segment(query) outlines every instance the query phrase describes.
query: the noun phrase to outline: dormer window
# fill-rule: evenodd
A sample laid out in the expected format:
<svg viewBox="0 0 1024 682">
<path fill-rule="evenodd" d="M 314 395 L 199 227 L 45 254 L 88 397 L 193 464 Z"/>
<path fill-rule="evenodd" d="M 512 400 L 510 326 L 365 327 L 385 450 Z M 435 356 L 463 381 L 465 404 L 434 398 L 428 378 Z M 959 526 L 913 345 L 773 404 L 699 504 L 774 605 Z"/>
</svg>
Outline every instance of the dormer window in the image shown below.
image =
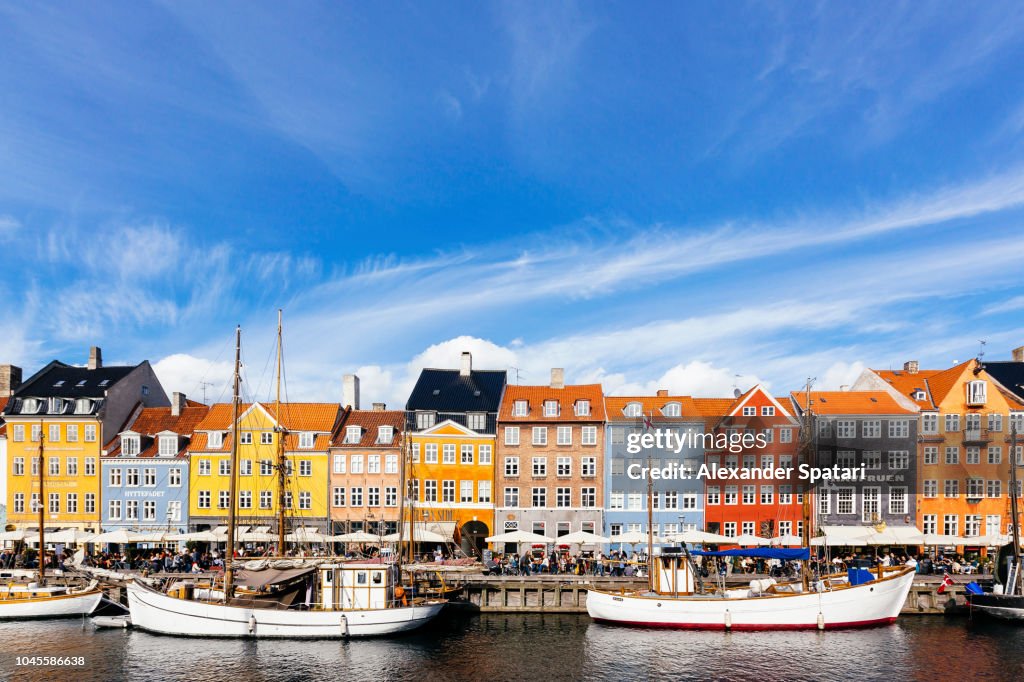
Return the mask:
<svg viewBox="0 0 1024 682">
<path fill-rule="evenodd" d="M 589 416 L 591 413 L 589 400 L 578 400 L 575 404 L 575 412 L 577 416 Z"/>
<path fill-rule="evenodd" d="M 559 416 L 559 403 L 555 400 L 545 400 L 543 404 L 543 415 L 546 417 L 555 417 Z"/>
<path fill-rule="evenodd" d="M 393 439 L 393 427 L 389 425 L 378 426 L 377 443 L 380 444 L 390 444 Z"/>
<path fill-rule="evenodd" d="M 358 444 L 362 437 L 362 428 L 357 425 L 355 426 L 350 426 L 346 427 L 346 434 L 343 443 L 346 444 Z M 305 447 L 312 447 L 312 443 Z"/>
<path fill-rule="evenodd" d="M 312 449 L 314 446 L 314 433 L 310 432 L 299 432 L 299 449 Z M 345 442 L 349 442 L 347 433 Z M 348 427 L 348 429 L 355 428 L 360 428 L 358 427 Z M 358 442 L 359 438 L 357 438 L 354 442 Z"/>
<path fill-rule="evenodd" d="M 513 406 L 513 416 L 518 417 L 524 417 L 528 416 L 528 401 L 524 400 L 515 400 Z"/>
<path fill-rule="evenodd" d="M 467 413 L 467 427 L 472 430 L 480 432 L 484 431 L 486 428 L 487 414 L 482 412 L 476 413 Z"/>
<path fill-rule="evenodd" d="M 158 440 L 158 452 L 159 456 L 173 456 L 177 454 L 178 448 L 178 439 L 177 435 L 161 435 Z"/>
<path fill-rule="evenodd" d="M 41 400 L 34 398 L 26 398 L 22 405 L 22 414 L 34 414 L 38 412 L 41 405 Z"/>
<path fill-rule="evenodd" d="M 110 381 L 109 379 L 103 379 L 103 380 L 99 382 L 99 386 L 102 387 L 106 387 L 109 385 Z"/>
<path fill-rule="evenodd" d="M 913 399 L 917 401 L 922 401 L 926 400 L 926 395 L 925 391 L 918 389 L 913 394 Z"/>
<path fill-rule="evenodd" d="M 422 411 L 416 413 L 416 423 L 417 429 L 421 430 L 428 429 L 434 426 L 436 419 L 436 412 L 430 412 Z"/>
<path fill-rule="evenodd" d="M 213 432 L 208 432 L 208 447 L 215 449 L 220 449 L 223 445 L 223 432 L 217 431 Z"/>
<path fill-rule="evenodd" d="M 59 414 L 63 412 L 64 406 L 64 399 L 57 397 L 49 398 L 48 412 L 51 414 Z"/>
<path fill-rule="evenodd" d="M 58 388 L 63 386 L 65 382 L 64 380 L 59 380 L 53 384 L 53 387 Z"/>
<path fill-rule="evenodd" d="M 670 402 L 663 406 L 662 410 L 662 414 L 667 417 L 681 417 L 681 404 L 677 402 Z"/>
<path fill-rule="evenodd" d="M 122 454 L 126 456 L 135 456 L 139 454 L 140 450 L 140 436 L 137 434 L 124 434 L 121 438 L 121 446 Z"/>
<path fill-rule="evenodd" d="M 84 386 L 87 382 L 87 380 L 86 379 L 82 379 L 76 383 L 76 387 L 80 388 Z"/>
<path fill-rule="evenodd" d="M 986 402 L 986 391 L 987 385 L 985 381 L 971 381 L 967 383 L 967 403 L 970 405 L 984 405 Z"/>
<path fill-rule="evenodd" d="M 80 398 L 75 401 L 75 414 L 88 414 L 92 411 L 93 401 L 87 398 Z"/>
<path fill-rule="evenodd" d="M 623 411 L 625 416 L 630 417 L 638 417 L 642 415 L 642 407 L 641 403 L 637 402 L 631 402 L 626 405 Z"/>
</svg>

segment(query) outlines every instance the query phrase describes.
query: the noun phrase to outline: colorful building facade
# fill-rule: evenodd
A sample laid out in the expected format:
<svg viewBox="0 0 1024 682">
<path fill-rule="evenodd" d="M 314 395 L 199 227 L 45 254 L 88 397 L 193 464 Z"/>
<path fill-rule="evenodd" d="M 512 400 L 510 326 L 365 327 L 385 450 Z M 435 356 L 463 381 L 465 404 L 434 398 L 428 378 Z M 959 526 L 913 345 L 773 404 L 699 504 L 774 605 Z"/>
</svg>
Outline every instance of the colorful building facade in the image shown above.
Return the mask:
<svg viewBox="0 0 1024 682">
<path fill-rule="evenodd" d="M 603 532 L 604 420 L 604 395 L 600 384 L 565 385 L 563 369 L 553 369 L 550 384 L 545 386 L 507 385 L 498 420 L 495 533 L 523 530 L 557 538 L 580 530 L 599 534 Z"/>
</svg>

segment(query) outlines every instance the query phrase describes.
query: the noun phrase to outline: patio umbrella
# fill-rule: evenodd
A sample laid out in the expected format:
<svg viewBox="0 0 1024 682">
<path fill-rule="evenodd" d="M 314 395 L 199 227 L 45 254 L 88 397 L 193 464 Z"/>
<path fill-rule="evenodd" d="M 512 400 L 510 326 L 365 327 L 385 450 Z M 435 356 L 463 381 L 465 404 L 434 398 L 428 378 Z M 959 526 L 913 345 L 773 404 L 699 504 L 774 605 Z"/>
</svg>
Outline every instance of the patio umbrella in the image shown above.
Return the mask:
<svg viewBox="0 0 1024 682">
<path fill-rule="evenodd" d="M 736 539 L 722 535 L 694 529 L 690 529 L 678 534 L 670 536 L 671 541 L 692 544 L 717 544 L 732 543 Z"/>
<path fill-rule="evenodd" d="M 953 535 L 923 534 L 922 545 L 935 547 L 944 546 L 956 546 L 965 544 L 965 538 Z"/>
<path fill-rule="evenodd" d="M 926 537 L 916 527 L 910 526 L 890 526 L 881 531 L 875 531 L 868 538 L 867 545 L 921 545 Z"/>
<path fill-rule="evenodd" d="M 226 536 L 216 534 L 210 531 L 195 531 L 197 532 L 188 533 L 176 536 L 177 540 L 204 542 L 226 542 Z"/>
<path fill-rule="evenodd" d="M 107 532 L 96 535 L 92 538 L 91 542 L 95 544 L 128 544 L 143 541 L 139 539 L 142 535 L 138 533 L 131 532 L 125 529 L 119 529 L 119 530 Z"/>
<path fill-rule="evenodd" d="M 804 542 L 803 538 L 790 534 L 786 535 L 781 535 L 771 539 L 770 544 L 774 546 L 802 546 Z"/>
<path fill-rule="evenodd" d="M 511 532 L 488 537 L 484 540 L 489 543 L 522 543 L 549 544 L 557 541 L 553 538 L 543 535 L 518 530 Z"/>
<path fill-rule="evenodd" d="M 314 528 L 307 528 L 303 527 L 285 535 L 285 542 L 292 542 L 320 543 L 325 541 L 325 536 L 320 534 L 318 529 Z"/>
<path fill-rule="evenodd" d="M 331 536 L 326 536 L 325 541 L 330 542 L 353 543 L 378 543 L 382 540 L 381 536 L 360 531 L 350 533 Z"/>
<path fill-rule="evenodd" d="M 443 543 L 450 539 L 442 535 L 422 528 L 417 528 L 414 532 L 413 537 L 413 541 L 418 542 Z M 407 542 L 410 536 L 407 529 L 401 536 L 397 532 L 381 537 L 374 536 L 374 541 L 395 542 Z"/>
<path fill-rule="evenodd" d="M 0 541 L 16 541 L 14 542 L 23 541 L 29 534 L 24 530 L 20 529 L 18 530 L 0 532 Z"/>
<path fill-rule="evenodd" d="M 649 538 L 648 534 L 640 531 L 631 531 L 617 536 L 611 536 L 610 541 L 617 543 L 636 544 L 647 543 Z M 669 540 L 654 535 L 653 544 L 668 544 Z"/>
<path fill-rule="evenodd" d="M 611 542 L 610 538 L 583 531 L 578 531 L 557 538 L 555 542 L 569 544 L 603 544 Z"/>
<path fill-rule="evenodd" d="M 764 546 L 770 544 L 770 539 L 758 536 L 748 534 L 744 534 L 731 539 L 731 542 L 743 546 Z"/>
</svg>

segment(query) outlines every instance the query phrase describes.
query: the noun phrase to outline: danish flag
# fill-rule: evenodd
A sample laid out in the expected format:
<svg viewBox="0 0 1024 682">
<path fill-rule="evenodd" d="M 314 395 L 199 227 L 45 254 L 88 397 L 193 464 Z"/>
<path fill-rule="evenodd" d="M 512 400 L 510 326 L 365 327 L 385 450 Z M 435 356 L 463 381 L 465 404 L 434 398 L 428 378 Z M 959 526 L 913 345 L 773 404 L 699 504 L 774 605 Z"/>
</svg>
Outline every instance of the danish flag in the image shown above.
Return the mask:
<svg viewBox="0 0 1024 682">
<path fill-rule="evenodd" d="M 937 594 L 944 594 L 946 588 L 956 583 L 948 573 L 944 573 L 944 578 L 942 582 L 937 589 Z"/>
</svg>

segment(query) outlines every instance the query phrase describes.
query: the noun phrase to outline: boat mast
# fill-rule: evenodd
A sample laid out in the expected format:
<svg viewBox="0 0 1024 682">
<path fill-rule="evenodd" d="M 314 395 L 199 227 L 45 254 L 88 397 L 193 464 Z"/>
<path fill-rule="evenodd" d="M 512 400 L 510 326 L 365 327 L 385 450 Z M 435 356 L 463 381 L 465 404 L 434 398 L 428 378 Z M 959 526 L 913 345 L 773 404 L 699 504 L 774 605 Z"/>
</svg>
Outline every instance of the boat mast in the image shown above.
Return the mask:
<svg viewBox="0 0 1024 682">
<path fill-rule="evenodd" d="M 1010 472 L 1010 490 L 1012 522 L 1011 527 L 1014 560 L 1017 571 L 1010 573 L 1015 576 L 1014 584 L 1006 586 L 1009 594 L 1016 594 L 1017 586 L 1020 581 L 1021 560 L 1019 522 L 1017 463 L 1017 433 L 1015 425 L 1011 425 Z"/>
<path fill-rule="evenodd" d="M 653 558 L 653 478 L 649 473 L 653 467 L 652 456 L 649 449 L 648 454 L 648 498 L 647 502 L 648 516 L 647 568 L 649 588 L 651 591 L 655 590 L 653 572 L 654 565 Z M 653 411 L 652 409 L 650 420 L 646 423 L 653 424 Z"/>
<path fill-rule="evenodd" d="M 801 451 L 805 456 L 803 464 L 809 464 L 807 460 L 812 450 L 813 436 L 813 417 L 811 401 L 811 385 L 812 381 L 809 377 L 805 386 L 805 401 L 804 422 L 802 426 Z M 803 546 L 810 550 L 811 500 L 811 489 L 805 482 L 801 485 L 804 491 L 803 497 L 802 512 L 803 521 L 801 535 Z M 809 585 L 808 564 L 806 561 L 801 572 L 803 585 L 806 593 Z"/>
<path fill-rule="evenodd" d="M 282 419 L 280 398 L 281 388 L 282 360 L 282 310 L 278 309 L 277 341 L 276 386 L 276 403 L 275 414 L 278 426 L 277 451 L 278 493 L 278 541 L 277 550 L 279 555 L 284 557 L 285 535 L 285 505 L 286 467 L 284 442 L 285 432 Z"/>
<path fill-rule="evenodd" d="M 399 502 L 398 537 L 398 553 L 397 562 L 400 570 L 404 558 L 405 548 L 403 540 L 405 529 L 405 512 L 406 498 L 408 495 L 408 486 L 406 473 L 406 469 L 408 462 L 408 440 L 406 436 L 406 429 L 403 428 L 401 433 L 402 443 L 401 447 L 402 457 L 402 464 L 400 472 L 400 483 L 399 490 L 401 495 Z M 410 538 L 412 532 L 410 523 Z M 412 561 L 412 557 L 410 553 L 410 564 Z"/>
<path fill-rule="evenodd" d="M 37 558 L 38 568 L 38 578 L 40 586 L 45 585 L 45 564 L 44 559 L 45 555 L 44 532 L 44 439 L 44 424 L 40 419 L 38 458 L 39 482 L 38 515 L 39 529 L 39 549 Z"/>
<path fill-rule="evenodd" d="M 225 560 L 224 593 L 225 603 L 231 598 L 234 574 L 233 569 L 233 560 L 235 540 L 238 443 L 238 433 L 240 378 L 240 341 L 241 327 L 236 326 L 236 347 L 233 385 L 232 414 L 232 442 L 230 464 L 229 506 L 227 548 Z"/>
</svg>

